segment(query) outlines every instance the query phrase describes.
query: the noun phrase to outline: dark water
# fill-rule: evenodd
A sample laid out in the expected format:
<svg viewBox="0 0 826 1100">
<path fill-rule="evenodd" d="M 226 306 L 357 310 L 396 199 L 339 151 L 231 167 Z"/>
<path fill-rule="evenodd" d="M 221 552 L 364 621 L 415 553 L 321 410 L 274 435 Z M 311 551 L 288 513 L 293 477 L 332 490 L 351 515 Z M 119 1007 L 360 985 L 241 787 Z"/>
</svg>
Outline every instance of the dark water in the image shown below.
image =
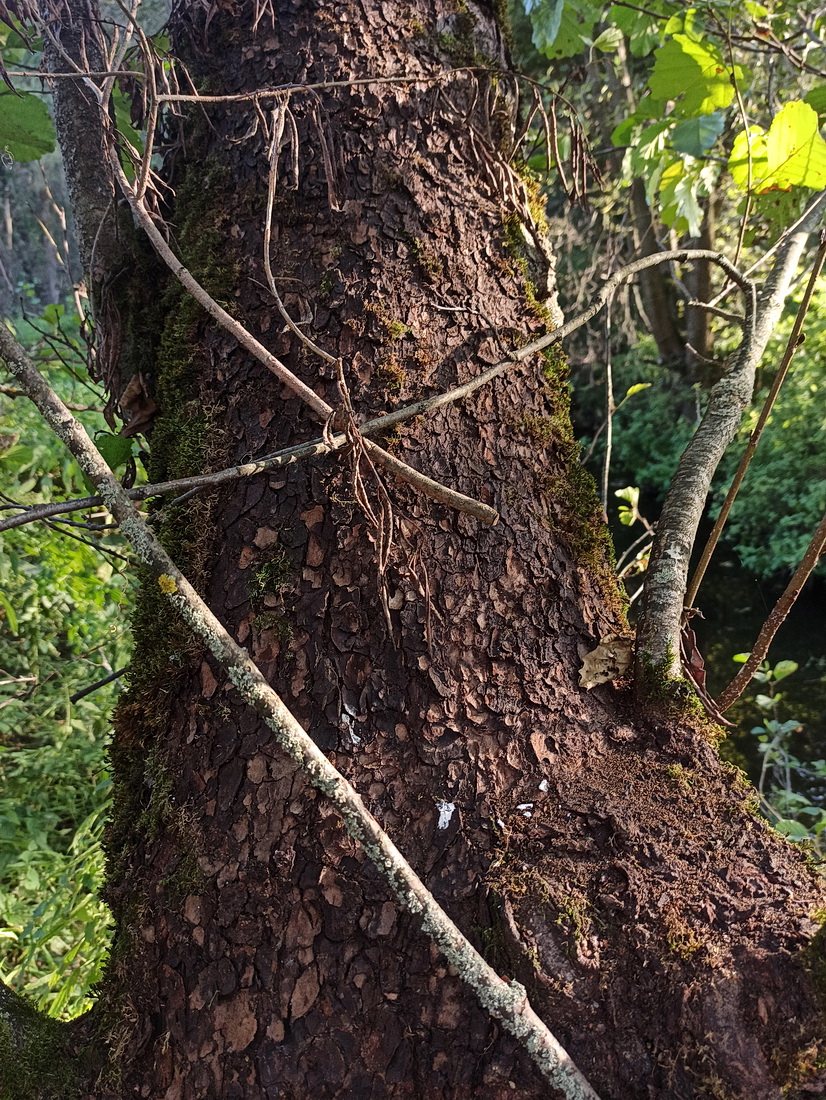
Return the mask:
<svg viewBox="0 0 826 1100">
<path fill-rule="evenodd" d="M 777 686 L 783 697 L 777 710 L 780 721 L 796 719 L 803 729 L 791 737 L 790 749 L 802 761 L 826 758 L 826 578 L 814 577 L 809 580 L 784 624 L 780 627 L 766 658 L 772 667 L 782 660 L 794 660 L 800 667 Z M 696 602 L 706 618 L 692 620 L 706 664 L 710 694 L 714 697 L 724 688 L 739 668 L 732 660 L 733 654 L 750 650 L 767 615 L 787 583 L 785 579 L 773 583 L 750 576 L 733 555 L 723 552 L 704 582 Z M 741 698 L 725 715 L 735 724 L 728 737 L 731 758 L 746 768 L 753 779 L 760 773 L 760 759 L 756 737 L 748 731 L 763 724 L 768 714 L 753 701 L 758 693 L 768 694 L 766 685 L 753 680 Z"/>
</svg>

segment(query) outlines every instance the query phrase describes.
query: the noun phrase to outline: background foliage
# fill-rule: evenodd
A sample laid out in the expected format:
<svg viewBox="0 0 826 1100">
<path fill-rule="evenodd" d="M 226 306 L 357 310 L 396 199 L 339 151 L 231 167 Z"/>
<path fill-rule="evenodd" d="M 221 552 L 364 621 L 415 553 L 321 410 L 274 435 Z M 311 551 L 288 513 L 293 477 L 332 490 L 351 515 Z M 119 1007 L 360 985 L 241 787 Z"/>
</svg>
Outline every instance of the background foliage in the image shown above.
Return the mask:
<svg viewBox="0 0 826 1100">
<path fill-rule="evenodd" d="M 0 535 L 0 977 L 56 1016 L 73 1016 L 88 1006 L 90 987 L 99 977 L 108 944 L 108 913 L 96 894 L 104 871 L 101 844 L 109 785 L 105 757 L 109 713 L 118 688 L 113 683 L 74 703 L 70 697 L 127 664 L 130 644 L 124 614 L 128 600 L 127 563 L 110 552 L 121 543 L 111 535 L 59 524 L 25 526 Z M 87 494 L 76 465 L 28 401 L 0 393 L 0 475 L 5 505 L 11 500 L 24 504 Z M 76 404 L 100 400 L 86 373 L 78 317 L 52 305 L 18 326 L 64 399 Z M 92 431 L 106 428 L 101 414 L 93 408 L 78 414 Z M 40 309 L 32 294 L 28 294 L 29 310 Z M 51 347 L 59 348 L 64 359 L 58 361 Z"/>
</svg>

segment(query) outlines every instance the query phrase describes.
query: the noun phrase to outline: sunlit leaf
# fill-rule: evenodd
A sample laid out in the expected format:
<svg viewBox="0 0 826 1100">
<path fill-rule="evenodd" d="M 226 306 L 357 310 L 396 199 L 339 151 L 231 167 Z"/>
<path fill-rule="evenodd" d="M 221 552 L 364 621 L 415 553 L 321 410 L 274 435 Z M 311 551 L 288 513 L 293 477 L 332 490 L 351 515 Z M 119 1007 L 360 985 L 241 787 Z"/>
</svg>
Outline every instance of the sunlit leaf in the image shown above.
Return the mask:
<svg viewBox="0 0 826 1100">
<path fill-rule="evenodd" d="M 703 217 L 703 210 L 699 203 L 698 182 L 696 175 L 686 170 L 686 165 L 681 159 L 667 166 L 663 171 L 660 184 L 661 217 L 664 224 L 668 226 L 686 230 L 692 236 L 699 236 Z"/>
<path fill-rule="evenodd" d="M 797 185 L 818 190 L 826 185 L 826 143 L 819 133 L 817 112 L 809 104 L 801 101 L 794 101 L 785 105 L 774 118 L 768 133 L 754 127 L 750 128 L 751 144 L 751 188 L 758 193 L 780 190 L 785 191 Z M 749 181 L 749 167 L 748 144 L 745 133 L 740 133 L 735 140 L 729 162 L 729 171 L 736 185 L 745 189 Z"/>
<path fill-rule="evenodd" d="M 623 37 L 622 31 L 618 28 L 614 27 L 610 27 L 600 33 L 593 43 L 593 47 L 601 52 L 607 53 L 616 51 L 622 43 Z"/>
<path fill-rule="evenodd" d="M 732 72 L 717 47 L 705 41 L 695 41 L 686 34 L 677 34 L 656 51 L 655 68 L 647 84 L 654 96 L 663 100 L 676 100 L 675 113 L 684 118 L 702 114 L 710 114 L 729 105 L 734 97 L 734 87 L 732 83 Z M 733 71 L 736 81 L 743 82 L 745 75 L 743 68 L 735 65 Z"/>
<path fill-rule="evenodd" d="M 779 681 L 797 671 L 798 667 L 798 663 L 792 660 L 781 660 L 775 665 L 773 670 L 775 681 Z"/>
</svg>

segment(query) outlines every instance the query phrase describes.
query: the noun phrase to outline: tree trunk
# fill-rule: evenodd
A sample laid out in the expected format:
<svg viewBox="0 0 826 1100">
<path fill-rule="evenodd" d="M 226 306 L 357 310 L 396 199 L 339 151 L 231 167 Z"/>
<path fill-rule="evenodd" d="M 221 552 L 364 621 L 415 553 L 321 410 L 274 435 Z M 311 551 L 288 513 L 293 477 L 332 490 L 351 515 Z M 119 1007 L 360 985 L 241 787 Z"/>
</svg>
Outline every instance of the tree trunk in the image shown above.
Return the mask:
<svg viewBox="0 0 826 1100">
<path fill-rule="evenodd" d="M 604 1100 L 725 1097 L 760 1100 L 816 1094 L 822 1017 L 810 972 L 820 957 L 810 942 L 823 890 L 802 855 L 755 818 L 747 792 L 713 750 L 717 732 L 691 710 L 642 713 L 625 684 L 579 687 L 581 659 L 607 634 L 627 633 L 598 503 L 571 436 L 564 362 L 554 354 L 395 432 L 386 445 L 405 462 L 499 510 L 500 523 L 488 528 L 382 476 L 395 517 L 395 544 L 384 574 L 376 565 L 378 530 L 357 500 L 350 460 L 323 457 L 175 506 L 159 521 L 168 549 L 322 748 L 345 774 L 455 921 L 502 973 L 516 977 Z M 402 914 L 330 808 L 273 746 L 271 734 L 167 609 L 153 582 L 142 589 L 135 620 L 137 652 L 111 750 L 116 787 L 107 894 L 118 924 L 111 962 L 88 1035 L 104 1036 L 110 1064 L 79 1095 L 116 1098 L 541 1098 L 549 1092 L 523 1049 L 494 1025 L 409 916 Z M 425 80 L 460 65 L 504 66 L 502 39 L 488 6 L 433 0 L 348 3 L 283 3 L 271 26 L 269 8 L 214 3 L 207 18 L 193 5 L 174 16 L 173 42 L 199 88 L 214 94 L 387 75 L 422 78 L 292 93 L 299 157 L 281 154 L 271 257 L 277 288 L 300 329 L 340 361 L 357 420 L 466 380 L 547 324 L 547 307 L 537 301 L 536 260 L 497 181 L 513 105 L 499 81 L 478 69 Z M 262 260 L 268 167 L 264 129 L 273 100 L 255 110 L 248 101 L 185 108 L 177 153 L 166 162 L 177 196 L 171 239 L 195 277 L 322 398 L 341 406 L 334 365 L 320 360 L 284 326 L 267 289 Z M 160 301 L 135 313 L 156 270 L 138 269 L 128 330 L 156 344 L 152 481 L 264 455 L 319 433 L 298 401 L 168 281 Z M 383 500 L 377 475 L 359 466 L 375 512 Z"/>
</svg>

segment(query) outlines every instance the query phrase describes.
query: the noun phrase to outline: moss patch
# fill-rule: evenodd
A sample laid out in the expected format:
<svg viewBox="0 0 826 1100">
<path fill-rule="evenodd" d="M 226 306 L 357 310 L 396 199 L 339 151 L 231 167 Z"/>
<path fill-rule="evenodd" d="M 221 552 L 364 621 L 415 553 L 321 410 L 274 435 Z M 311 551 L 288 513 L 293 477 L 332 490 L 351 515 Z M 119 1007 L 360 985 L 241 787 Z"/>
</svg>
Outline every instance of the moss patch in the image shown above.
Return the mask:
<svg viewBox="0 0 826 1100">
<path fill-rule="evenodd" d="M 72 1100 L 79 1095 L 81 1081 L 87 1079 L 90 1063 L 87 1048 L 77 1049 L 72 1027 L 39 1013 L 25 997 L 3 990 L 0 994 L 0 1095 L 9 1100 Z"/>
</svg>

